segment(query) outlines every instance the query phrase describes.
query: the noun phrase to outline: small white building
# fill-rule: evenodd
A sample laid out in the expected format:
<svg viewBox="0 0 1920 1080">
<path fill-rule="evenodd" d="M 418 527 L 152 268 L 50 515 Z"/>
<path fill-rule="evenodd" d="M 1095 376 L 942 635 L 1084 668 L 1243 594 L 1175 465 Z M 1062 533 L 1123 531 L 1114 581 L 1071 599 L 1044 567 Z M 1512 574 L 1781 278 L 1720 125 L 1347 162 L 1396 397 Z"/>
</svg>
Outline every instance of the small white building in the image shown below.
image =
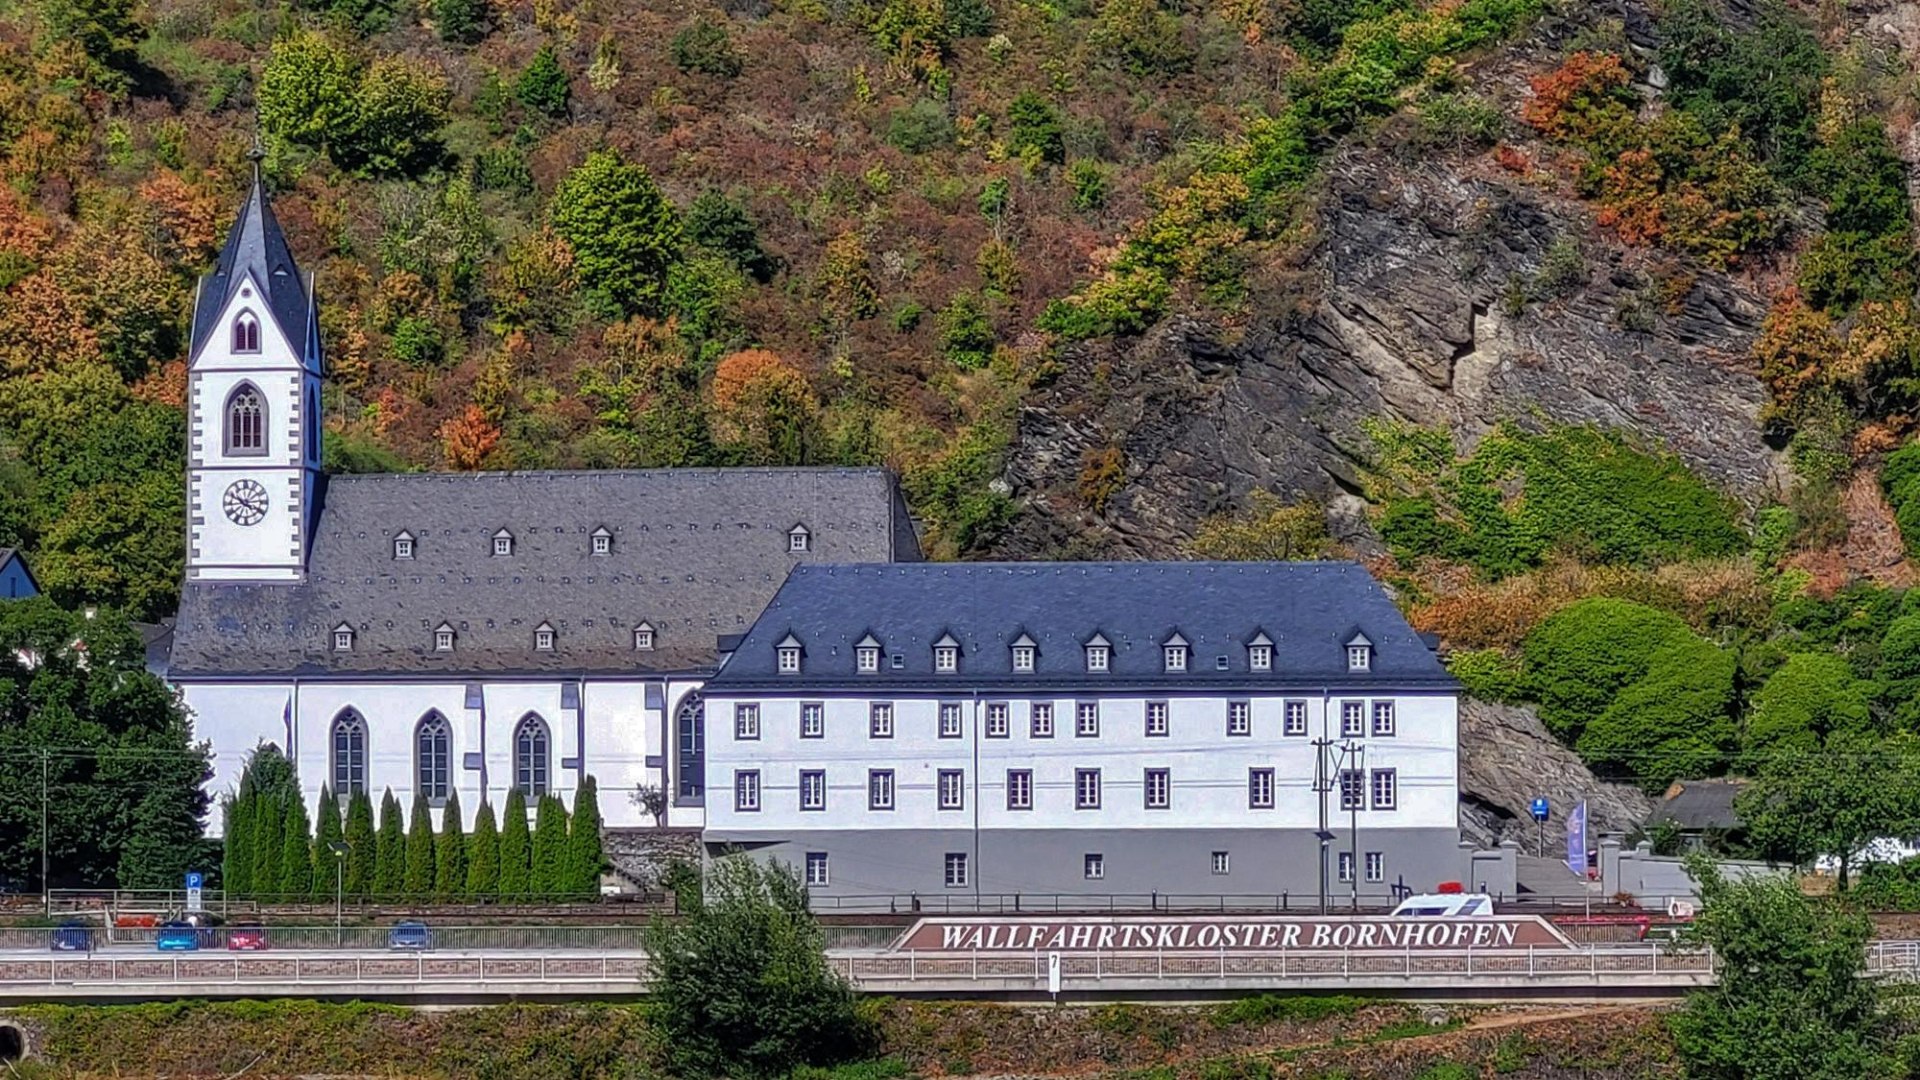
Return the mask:
<svg viewBox="0 0 1920 1080">
<path fill-rule="evenodd" d="M 801 565 L 706 686 L 709 794 L 705 838 L 709 851 L 754 850 L 800 867 L 813 890 L 843 897 L 962 891 L 977 894 L 1317 894 L 1323 823 L 1334 894 L 1422 891 L 1459 877 L 1457 685 L 1366 570 L 1350 563 L 1180 563 Z"/>
<path fill-rule="evenodd" d="M 640 784 L 661 788 L 671 803 L 664 825 L 700 827 L 705 780 L 699 687 L 717 663 L 717 639 L 742 633 L 796 564 L 918 558 L 917 542 L 892 475 L 880 469 L 714 469 L 325 476 L 320 469 L 323 359 L 315 303 L 257 181 L 195 306 L 189 367 L 188 554 L 167 676 L 182 689 L 197 736 L 214 747 L 213 792 L 230 789 L 251 749 L 270 742 L 289 752 L 311 801 L 325 784 L 337 793 L 393 791 L 405 805 L 421 790 L 436 807 L 455 791 L 469 816 L 485 798 L 498 810 L 511 788 L 570 797 L 581 777 L 595 776 L 609 826 L 655 824 L 626 797 Z"/>
</svg>

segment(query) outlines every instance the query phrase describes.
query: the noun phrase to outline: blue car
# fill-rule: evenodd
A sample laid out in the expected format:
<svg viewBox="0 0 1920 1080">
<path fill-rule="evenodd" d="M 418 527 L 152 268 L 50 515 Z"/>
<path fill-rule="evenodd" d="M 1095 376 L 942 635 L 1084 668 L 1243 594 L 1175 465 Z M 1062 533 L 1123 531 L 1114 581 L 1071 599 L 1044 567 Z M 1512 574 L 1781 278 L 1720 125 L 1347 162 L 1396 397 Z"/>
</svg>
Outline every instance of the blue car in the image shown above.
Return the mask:
<svg viewBox="0 0 1920 1080">
<path fill-rule="evenodd" d="M 406 921 L 395 925 L 389 930 L 388 947 L 395 950 L 418 951 L 430 951 L 432 947 L 432 935 L 428 926 L 424 923 L 416 921 Z"/>
<path fill-rule="evenodd" d="M 70 919 L 53 930 L 50 937 L 50 950 L 55 951 L 71 951 L 90 952 L 93 948 L 93 939 L 91 929 L 84 923 Z"/>
<path fill-rule="evenodd" d="M 161 925 L 156 935 L 156 946 L 159 951 L 197 951 L 201 946 L 203 938 L 210 932 L 205 929 L 183 922 L 172 922 Z"/>
</svg>

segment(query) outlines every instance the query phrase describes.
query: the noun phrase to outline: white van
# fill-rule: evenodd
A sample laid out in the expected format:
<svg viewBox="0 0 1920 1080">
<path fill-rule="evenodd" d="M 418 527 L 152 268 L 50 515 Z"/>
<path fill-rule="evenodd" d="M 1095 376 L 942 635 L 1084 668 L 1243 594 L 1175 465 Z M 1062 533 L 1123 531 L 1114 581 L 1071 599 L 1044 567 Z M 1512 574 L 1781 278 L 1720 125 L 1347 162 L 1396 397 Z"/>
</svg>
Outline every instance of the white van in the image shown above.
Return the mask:
<svg viewBox="0 0 1920 1080">
<path fill-rule="evenodd" d="M 1488 916 L 1495 913 L 1491 896 L 1483 894 L 1451 893 L 1414 895 L 1402 901 L 1391 913 L 1391 917 L 1415 918 Z"/>
</svg>

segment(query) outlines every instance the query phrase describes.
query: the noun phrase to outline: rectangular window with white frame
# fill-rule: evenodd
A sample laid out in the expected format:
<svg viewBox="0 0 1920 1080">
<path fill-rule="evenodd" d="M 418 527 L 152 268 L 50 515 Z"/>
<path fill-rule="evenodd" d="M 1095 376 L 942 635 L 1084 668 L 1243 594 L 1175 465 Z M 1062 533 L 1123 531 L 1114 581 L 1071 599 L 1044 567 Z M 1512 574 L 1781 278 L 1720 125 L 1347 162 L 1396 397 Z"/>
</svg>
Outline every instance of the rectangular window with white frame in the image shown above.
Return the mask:
<svg viewBox="0 0 1920 1080">
<path fill-rule="evenodd" d="M 938 737 L 942 739 L 958 739 L 962 737 L 964 728 L 962 706 L 954 702 L 944 702 L 939 705 L 938 720 Z"/>
<path fill-rule="evenodd" d="M 1346 737 L 1363 737 L 1366 733 L 1366 703 L 1362 701 L 1342 701 L 1341 706 L 1341 736 Z"/>
<path fill-rule="evenodd" d="M 875 702 L 870 704 L 870 738 L 889 739 L 893 737 L 893 723 L 894 717 L 893 704 L 889 702 Z"/>
<path fill-rule="evenodd" d="M 1024 811 L 1033 809 L 1033 779 L 1031 769 L 1008 770 L 1006 775 L 1007 795 L 1007 809 L 1011 811 Z"/>
<path fill-rule="evenodd" d="M 1150 737 L 1165 737 L 1169 735 L 1170 728 L 1169 715 L 1169 703 L 1165 701 L 1149 701 L 1145 707 L 1145 736 Z"/>
<path fill-rule="evenodd" d="M 1370 883 L 1380 883 L 1385 881 L 1384 860 L 1384 853 L 1376 851 L 1365 853 L 1364 862 L 1365 880 Z"/>
<path fill-rule="evenodd" d="M 1212 851 L 1211 856 L 1211 871 L 1213 875 L 1224 876 L 1230 874 L 1230 853 L 1226 851 Z"/>
<path fill-rule="evenodd" d="M 1083 859 L 1083 876 L 1085 880 L 1095 881 L 1104 880 L 1104 856 L 1100 853 L 1087 853 Z"/>
<path fill-rule="evenodd" d="M 1249 808 L 1254 809 L 1272 809 L 1275 805 L 1275 770 L 1269 767 L 1249 769 Z"/>
<path fill-rule="evenodd" d="M 1104 645 L 1090 645 L 1085 648 L 1086 668 L 1089 673 L 1106 673 L 1109 668 L 1109 647 Z"/>
<path fill-rule="evenodd" d="M 1372 702 L 1372 722 L 1371 735 L 1379 737 L 1390 737 L 1396 734 L 1395 702 L 1390 700 Z"/>
<path fill-rule="evenodd" d="M 756 812 L 760 811 L 760 773 L 756 770 L 740 770 L 735 772 L 734 783 L 736 802 L 736 811 L 741 813 Z"/>
<path fill-rule="evenodd" d="M 895 779 L 893 770 L 869 770 L 869 809 L 875 811 L 892 811 L 895 807 Z"/>
<path fill-rule="evenodd" d="M 1397 769 L 1377 769 L 1372 771 L 1371 780 L 1371 805 L 1373 810 L 1394 810 L 1397 806 Z"/>
<path fill-rule="evenodd" d="M 856 656 L 857 672 L 861 674 L 873 674 L 878 672 L 880 664 L 880 651 L 879 647 L 863 646 L 856 648 Z"/>
<path fill-rule="evenodd" d="M 1351 883 L 1354 879 L 1354 862 L 1352 853 L 1348 851 L 1339 851 L 1338 856 L 1338 881 L 1342 883 Z"/>
<path fill-rule="evenodd" d="M 1100 808 L 1101 794 L 1101 771 L 1097 768 L 1075 770 L 1075 794 L 1077 810 L 1096 810 Z"/>
<path fill-rule="evenodd" d="M 1017 673 L 1032 673 L 1035 669 L 1036 650 L 1034 646 L 1028 645 L 1017 645 L 1012 648 L 1012 670 Z"/>
<path fill-rule="evenodd" d="M 755 703 L 736 703 L 735 709 L 736 729 L 736 739 L 750 741 L 760 739 L 759 714 L 759 705 Z"/>
<path fill-rule="evenodd" d="M 1250 701 L 1232 701 L 1227 704 L 1227 723 L 1226 734 L 1231 737 L 1251 736 L 1252 731 Z"/>
<path fill-rule="evenodd" d="M 1009 708 L 1007 702 L 991 702 L 986 705 L 985 736 L 989 738 L 1004 739 L 1010 737 Z"/>
<path fill-rule="evenodd" d="M 824 811 L 826 807 L 826 774 L 824 770 L 802 770 L 799 775 L 800 811 Z"/>
<path fill-rule="evenodd" d="M 805 858 L 805 884 L 810 887 L 827 887 L 829 883 L 829 871 L 828 854 L 824 852 L 807 852 Z"/>
<path fill-rule="evenodd" d="M 1251 670 L 1255 672 L 1270 672 L 1272 665 L 1272 645 L 1251 645 L 1249 649 L 1249 665 Z"/>
<path fill-rule="evenodd" d="M 1169 673 L 1177 673 L 1186 671 L 1187 667 L 1188 650 L 1186 646 L 1180 645 L 1169 645 L 1164 647 L 1163 656 L 1165 671 Z"/>
<path fill-rule="evenodd" d="M 1076 737 L 1092 738 L 1099 736 L 1099 707 L 1097 702 L 1078 702 L 1076 706 L 1076 714 L 1075 733 Z"/>
<path fill-rule="evenodd" d="M 964 810 L 964 772 L 960 770 L 939 770 L 937 778 L 938 806 L 940 810 Z"/>
<path fill-rule="evenodd" d="M 1370 670 L 1371 646 L 1356 644 L 1349 645 L 1347 649 L 1349 670 L 1353 672 L 1364 672 Z"/>
<path fill-rule="evenodd" d="M 1037 739 L 1051 739 L 1054 735 L 1054 705 L 1050 702 L 1035 702 L 1031 704 L 1030 722 L 1031 737 Z"/>
<path fill-rule="evenodd" d="M 805 702 L 800 705 L 800 737 L 804 739 L 819 739 L 824 737 L 824 704 L 820 702 Z"/>
<path fill-rule="evenodd" d="M 1289 700 L 1284 702 L 1283 735 L 1291 737 L 1305 737 L 1308 733 L 1308 703 L 1303 700 Z"/>
<path fill-rule="evenodd" d="M 948 852 L 944 859 L 944 885 L 949 888 L 965 888 L 968 884 L 969 878 L 968 855 L 963 852 Z"/>
<path fill-rule="evenodd" d="M 1170 809 L 1170 770 L 1166 768 L 1149 768 L 1144 771 L 1143 781 L 1144 793 L 1144 808 L 1150 810 L 1163 810 Z"/>
</svg>

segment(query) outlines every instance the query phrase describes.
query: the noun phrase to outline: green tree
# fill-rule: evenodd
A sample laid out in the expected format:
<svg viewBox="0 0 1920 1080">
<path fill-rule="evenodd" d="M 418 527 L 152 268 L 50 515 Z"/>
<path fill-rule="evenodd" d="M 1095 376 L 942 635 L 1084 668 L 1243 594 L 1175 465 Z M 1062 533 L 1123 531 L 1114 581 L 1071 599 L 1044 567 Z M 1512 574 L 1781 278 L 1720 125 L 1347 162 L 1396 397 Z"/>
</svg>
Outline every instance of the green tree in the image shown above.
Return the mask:
<svg viewBox="0 0 1920 1080">
<path fill-rule="evenodd" d="M 962 369 L 975 370 L 985 367 L 991 358 L 995 342 L 994 327 L 977 295 L 968 290 L 956 293 L 936 318 L 942 350 L 950 361 Z"/>
<path fill-rule="evenodd" d="M 544 44 L 537 50 L 515 86 L 516 99 L 526 108 L 553 118 L 564 118 L 568 112 L 570 100 L 570 88 L 568 76 L 561 66 L 551 44 Z"/>
<path fill-rule="evenodd" d="M 705 74 L 727 79 L 737 77 L 743 69 L 743 60 L 724 24 L 703 17 L 676 32 L 669 45 L 672 60 L 682 72 Z"/>
<path fill-rule="evenodd" d="M 1911 836 L 1920 825 L 1920 741 L 1910 734 L 1883 741 L 1837 737 L 1824 749 L 1783 748 L 1768 756 L 1754 780 L 1736 800 L 1736 811 L 1752 843 L 1773 859 L 1806 867 L 1823 855 L 1837 860 L 1840 889 L 1848 887 L 1853 861 L 1870 841 L 1885 837 Z"/>
<path fill-rule="evenodd" d="M 130 613 L 149 619 L 168 609 L 177 596 L 184 541 L 178 541 L 178 525 L 186 503 L 178 481 L 155 476 L 134 484 L 104 482 L 77 491 L 45 529 L 33 568 L 49 595 L 69 608 L 111 603 L 125 606 Z"/>
<path fill-rule="evenodd" d="M 644 166 L 624 162 L 615 152 L 595 151 L 558 185 L 549 208 L 552 227 L 573 249 L 578 275 L 600 307 L 623 314 L 659 315 L 667 270 L 678 257 L 682 228 L 677 214 Z"/>
<path fill-rule="evenodd" d="M 411 901 L 431 898 L 435 885 L 435 837 L 433 831 L 430 806 L 423 791 L 416 791 L 409 817 L 405 843 L 405 869 L 403 891 Z"/>
<path fill-rule="evenodd" d="M 1879 696 L 1901 726 L 1911 728 L 1920 720 L 1920 611 L 1910 611 L 1900 615 L 1889 624 L 1879 646 L 1879 665 L 1875 673 L 1879 684 Z"/>
<path fill-rule="evenodd" d="M 1702 856 L 1689 865 L 1700 884 L 1703 906 L 1691 933 L 1712 948 L 1720 963 L 1718 985 L 1691 993 L 1684 1008 L 1668 1021 L 1687 1076 L 1701 1080 L 1850 1080 L 1901 1075 L 1889 1053 L 1889 1033 L 1873 980 L 1860 974 L 1861 957 L 1873 930 L 1869 919 L 1828 899 L 1806 897 L 1788 875 L 1770 875 L 1729 882 Z"/>
<path fill-rule="evenodd" d="M 223 841 L 222 888 L 227 895 L 234 897 L 250 896 L 252 891 L 251 852 L 248 841 L 251 835 L 252 799 L 243 795 L 228 794 L 222 798 L 222 837 Z"/>
<path fill-rule="evenodd" d="M 489 9 L 484 0 L 432 0 L 432 10 L 439 36 L 446 41 L 463 44 L 475 43 L 485 36 Z"/>
<path fill-rule="evenodd" d="M 1187 553 L 1196 558 L 1232 561 L 1266 561 L 1315 560 L 1329 557 L 1337 549 L 1328 535 L 1325 508 L 1312 501 L 1289 505 L 1273 492 L 1256 490 L 1250 493 L 1245 512 L 1217 514 L 1202 521 L 1193 539 L 1187 546 Z"/>
<path fill-rule="evenodd" d="M 1832 736 L 1854 739 L 1870 734 L 1873 722 L 1867 693 L 1845 658 L 1826 652 L 1810 652 L 1791 655 L 1752 698 L 1746 727 L 1745 752 L 1748 769 L 1757 769 L 1769 754 L 1785 749 L 1818 750 Z"/>
<path fill-rule="evenodd" d="M 407 867 L 407 839 L 403 813 L 400 803 L 391 790 L 386 789 L 381 803 L 377 837 L 375 842 L 376 858 L 376 872 L 371 884 L 375 894 L 384 897 L 397 897 L 404 891 Z"/>
<path fill-rule="evenodd" d="M 345 871 L 344 887 L 347 895 L 357 898 L 366 898 L 373 891 L 379 856 L 376 845 L 372 802 L 364 790 L 357 790 L 349 797 L 345 819 L 344 837 L 349 849 Z"/>
<path fill-rule="evenodd" d="M 1655 654 L 1669 645 L 1694 639 L 1692 632 L 1677 616 L 1629 601 L 1594 597 L 1573 603 L 1541 622 L 1522 644 L 1528 679 L 1547 727 L 1568 744 L 1576 744 L 1587 724 L 1607 710 L 1621 692 L 1646 676 Z"/>
<path fill-rule="evenodd" d="M 484 799 L 478 808 L 472 833 L 468 836 L 466 895 L 469 900 L 479 902 L 492 900 L 498 895 L 500 887 L 500 839 L 492 806 Z"/>
<path fill-rule="evenodd" d="M 443 901 L 457 900 L 464 897 L 468 872 L 467 862 L 468 844 L 464 833 L 457 789 L 451 789 L 442 810 L 442 826 L 435 851 L 434 893 Z"/>
<path fill-rule="evenodd" d="M 136 0 L 42 0 L 41 11 L 47 26 L 57 37 L 73 43 L 96 67 L 97 74 L 105 85 L 115 88 L 125 86 L 126 75 L 138 66 L 137 45 L 148 33 L 137 17 L 138 7 Z"/>
<path fill-rule="evenodd" d="M 1663 790 L 1675 780 L 1708 776 L 1720 771 L 1738 736 L 1733 714 L 1737 662 L 1732 654 L 1692 635 L 1670 643 L 1649 657 L 1643 677 L 1623 688 L 1615 699 L 1585 726 L 1574 746 L 1596 774 L 1637 782 L 1651 794 Z"/>
<path fill-rule="evenodd" d="M 333 794 L 329 785 L 323 785 L 317 805 L 317 816 L 311 863 L 311 896 L 317 900 L 333 897 L 337 886 L 344 892 L 344 859 L 335 853 L 334 845 L 344 842 L 339 802 Z"/>
<path fill-rule="evenodd" d="M 516 786 L 510 791 L 503 810 L 499 851 L 499 896 L 504 903 L 522 903 L 528 899 L 531 887 L 531 838 L 525 796 Z"/>
<path fill-rule="evenodd" d="M 761 283 L 770 281 L 776 268 L 775 261 L 762 249 L 756 225 L 744 206 L 717 190 L 710 189 L 697 196 L 688 209 L 686 219 L 686 239 L 725 257 L 742 271 Z"/>
<path fill-rule="evenodd" d="M 445 78 L 438 70 L 404 57 L 384 56 L 370 62 L 357 44 L 305 29 L 275 41 L 264 64 L 256 96 L 262 126 L 274 139 L 321 150 L 343 169 L 381 175 L 415 175 L 438 162 L 444 152 L 438 138 L 450 98 Z"/>
<path fill-rule="evenodd" d="M 284 792 L 258 795 L 256 809 L 253 815 L 253 832 L 249 842 L 253 854 L 252 877 L 254 895 L 264 900 L 279 899 L 286 890 L 282 861 L 285 849 L 285 821 L 289 799 Z"/>
<path fill-rule="evenodd" d="M 281 893 L 287 897 L 302 900 L 309 896 L 313 888 L 313 831 L 303 798 L 296 792 L 284 802 Z"/>
<path fill-rule="evenodd" d="M 1029 157 L 1042 162 L 1058 164 L 1064 162 L 1064 130 L 1057 111 L 1040 95 L 1032 91 L 1026 91 L 1015 97 L 1007 108 L 1010 125 L 1008 147 L 1016 156 Z"/>
<path fill-rule="evenodd" d="M 195 762 L 183 761 L 177 779 L 144 787 L 133 807 L 133 818 L 119 856 L 115 883 L 126 889 L 170 889 L 179 887 L 186 872 L 207 869 L 207 854 L 199 825 L 206 801 L 197 784 L 206 777 Z"/>
<path fill-rule="evenodd" d="M 558 795 L 548 793 L 538 799 L 531 845 L 530 889 L 536 899 L 546 899 L 568 892 L 569 883 L 566 878 L 568 863 L 568 814 Z"/>
<path fill-rule="evenodd" d="M 591 775 L 583 779 L 576 792 L 569 828 L 566 873 L 564 891 L 583 896 L 598 896 L 600 877 L 605 865 L 601 833 L 602 821 L 597 802 L 597 783 Z"/>
<path fill-rule="evenodd" d="M 783 1077 L 802 1065 L 825 1066 L 866 1056 L 875 1044 L 874 1034 L 857 1012 L 851 988 L 826 964 L 823 933 L 808 907 L 808 895 L 792 868 L 737 855 L 714 862 L 704 885 L 697 871 L 683 867 L 669 877 L 676 883 L 679 919 L 656 918 L 647 928 L 644 941 L 656 979 L 648 1006 L 650 1019 L 660 1031 L 672 1074 L 686 1077 Z"/>
</svg>

